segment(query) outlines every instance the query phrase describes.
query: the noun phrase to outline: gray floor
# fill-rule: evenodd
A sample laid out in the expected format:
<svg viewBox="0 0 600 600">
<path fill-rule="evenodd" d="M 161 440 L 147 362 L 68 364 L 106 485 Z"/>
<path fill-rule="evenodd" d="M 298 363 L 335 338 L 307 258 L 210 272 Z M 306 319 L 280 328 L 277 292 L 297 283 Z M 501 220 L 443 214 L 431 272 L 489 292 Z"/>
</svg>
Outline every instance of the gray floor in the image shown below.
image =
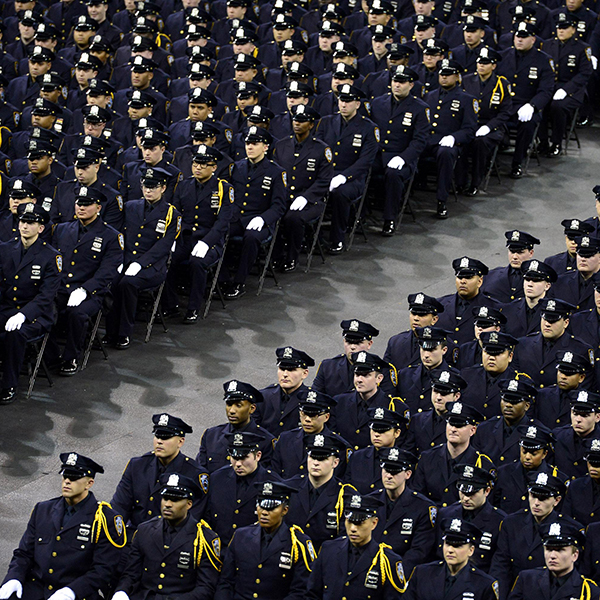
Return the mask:
<svg viewBox="0 0 600 600">
<path fill-rule="evenodd" d="M 72 450 L 91 456 L 105 467 L 106 474 L 98 476 L 94 490 L 100 499 L 109 500 L 129 457 L 151 450 L 151 415 L 163 410 L 180 416 L 194 426 L 194 433 L 185 441 L 184 452 L 195 457 L 203 429 L 224 421 L 222 383 L 233 376 L 261 387 L 273 382 L 276 376 L 274 349 L 288 344 L 305 350 L 318 361 L 341 351 L 339 322 L 344 318 L 357 318 L 371 322 L 382 331 L 373 348 L 383 354 L 388 337 L 407 328 L 406 295 L 420 290 L 435 296 L 454 292 L 451 259 L 465 254 L 481 259 L 491 267 L 506 263 L 503 232 L 511 227 L 526 230 L 543 240 L 536 255 L 541 258 L 565 249 L 560 221 L 565 218 L 586 218 L 596 213 L 591 188 L 600 182 L 600 147 L 597 128 L 581 132 L 582 152 L 573 146 L 569 155 L 552 161 L 543 158 L 541 168 L 532 161 L 529 176 L 516 183 L 504 176 L 501 185 L 492 180 L 488 194 L 449 203 L 451 218 L 442 223 L 434 218 L 434 195 L 417 193 L 417 222 L 407 219 L 394 239 L 385 239 L 371 232 L 368 244 L 358 237 L 350 254 L 327 259 L 325 266 L 316 257 L 310 274 L 298 273 L 281 276 L 279 290 L 269 278 L 259 299 L 252 292 L 256 279 L 250 280 L 250 294 L 223 310 L 216 302 L 207 320 L 189 328 L 174 322 L 166 335 L 157 325 L 150 344 L 140 343 L 141 328 L 130 350 L 125 352 L 111 351 L 109 361 L 102 361 L 99 351 L 93 354 L 88 369 L 71 380 L 58 379 L 52 389 L 40 378 L 31 399 L 0 408 L 3 422 L 0 438 L 0 570 L 3 574 L 35 502 L 58 495 L 58 453 Z M 504 173 L 508 166 L 507 157 L 502 158 Z"/>
</svg>

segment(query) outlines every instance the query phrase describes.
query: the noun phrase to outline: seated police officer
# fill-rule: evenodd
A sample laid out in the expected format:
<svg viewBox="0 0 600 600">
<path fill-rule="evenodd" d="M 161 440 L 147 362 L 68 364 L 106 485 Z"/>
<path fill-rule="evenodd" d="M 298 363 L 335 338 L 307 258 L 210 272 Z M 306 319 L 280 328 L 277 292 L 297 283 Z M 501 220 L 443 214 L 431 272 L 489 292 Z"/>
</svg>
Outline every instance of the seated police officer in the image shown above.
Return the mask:
<svg viewBox="0 0 600 600">
<path fill-rule="evenodd" d="M 165 413 L 153 415 L 153 451 L 129 460 L 110 503 L 123 515 L 127 525 L 135 529 L 140 524 L 160 514 L 160 477 L 164 474 L 180 474 L 200 482 L 204 494 L 197 498 L 192 509 L 192 514 L 198 519 L 202 517 L 208 486 L 208 475 L 202 471 L 197 463 L 182 453 L 181 448 L 185 441 L 185 435 L 193 432 L 192 427 L 179 418 Z"/>
<path fill-rule="evenodd" d="M 162 302 L 164 316 L 179 315 L 177 290 L 178 266 L 187 260 L 191 278 L 191 285 L 188 304 L 183 322 L 189 324 L 197 321 L 199 310 L 203 304 L 209 268 L 218 261 L 224 250 L 225 241 L 234 212 L 234 190 L 231 184 L 215 176 L 218 161 L 223 155 L 217 150 L 205 145 L 195 146 L 192 164 L 192 176 L 181 182 L 177 187 L 172 203 L 182 213 L 182 234 L 176 246 L 167 278 L 167 283 Z"/>
<path fill-rule="evenodd" d="M 583 445 L 585 449 L 584 456 L 587 467 L 587 474 L 577 478 L 570 483 L 563 505 L 563 513 L 571 517 L 586 526 L 599 521 L 600 496 L 597 491 L 600 481 L 600 439 L 592 438 L 584 440 Z"/>
<path fill-rule="evenodd" d="M 321 117 L 317 111 L 308 106 L 301 104 L 291 108 L 293 134 L 275 144 L 273 152 L 273 159 L 284 168 L 289 175 L 288 203 L 289 208 L 282 221 L 282 236 L 275 250 L 275 259 L 280 261 L 284 272 L 294 271 L 297 265 L 304 237 L 305 224 L 317 220 L 325 208 L 324 200 L 333 174 L 332 161 L 333 157 L 331 149 L 323 141 L 313 137 L 315 122 Z M 283 243 L 284 239 L 287 245 L 284 252 Z"/>
<path fill-rule="evenodd" d="M 566 219 L 560 222 L 564 230 L 566 251 L 548 257 L 543 261 L 555 270 L 559 274 L 576 269 L 577 246 L 576 239 L 594 232 L 594 226 L 579 219 Z"/>
<path fill-rule="evenodd" d="M 122 234 L 103 221 L 101 216 L 102 208 L 101 203 L 103 194 L 96 189 L 82 186 L 76 191 L 75 206 L 76 220 L 57 224 L 52 231 L 52 243 L 63 256 L 64 268 L 61 278 L 62 282 L 56 300 L 59 313 L 59 329 L 65 327 L 66 343 L 62 354 L 61 375 L 70 376 L 77 372 L 90 321 L 101 309 L 103 300 L 123 261 L 124 240 Z"/>
<path fill-rule="evenodd" d="M 256 423 L 252 417 L 258 404 L 264 400 L 262 394 L 250 384 L 236 380 L 230 380 L 223 384 L 227 423 L 207 428 L 202 435 L 200 446 L 196 459 L 202 469 L 210 473 L 230 463 L 228 452 L 229 444 L 226 434 L 238 431 L 248 431 L 263 436 L 260 445 L 262 464 L 266 466 L 270 465 L 275 438 L 265 429 Z"/>
<path fill-rule="evenodd" d="M 143 198 L 129 201 L 124 206 L 125 219 L 123 231 L 125 238 L 125 249 L 123 265 L 118 269 L 119 274 L 113 282 L 112 291 L 114 303 L 107 317 L 105 342 L 114 345 L 121 350 L 130 346 L 130 336 L 134 327 L 139 291 L 158 287 L 166 279 L 168 258 L 181 229 L 181 215 L 175 207 L 167 202 L 165 196 L 169 174 L 161 168 L 148 168 L 142 178 L 141 183 Z"/>
<path fill-rule="evenodd" d="M 506 323 L 506 318 L 500 309 L 484 306 L 480 306 L 471 308 L 474 318 L 474 339 L 461 345 L 458 350 L 459 356 L 457 367 L 462 370 L 482 363 L 482 347 L 481 334 L 494 331 L 499 333 Z"/>
<path fill-rule="evenodd" d="M 554 598 L 586 598 L 593 600 L 600 598 L 600 590 L 594 581 L 583 576 L 575 566 L 585 543 L 585 536 L 580 528 L 565 520 L 561 519 L 554 522 L 543 524 L 540 528 L 544 550 L 544 558 L 545 566 L 532 569 L 526 569 L 520 573 L 509 596 L 509 600 L 524 600 L 529 597 L 531 590 L 536 590 L 536 597 L 542 600 L 550 600 Z"/>
<path fill-rule="evenodd" d="M 285 598 L 291 600 L 301 600 L 305 598 L 307 582 L 316 553 L 311 540 L 296 524 L 288 526 L 284 521 L 289 509 L 290 497 L 296 492 L 295 488 L 275 480 L 255 482 L 257 523 L 238 529 L 230 541 L 224 561 L 223 568 L 215 596 L 215 600 L 242 600 L 246 598 Z"/>
<path fill-rule="evenodd" d="M 397 597 L 405 587 L 405 577 L 401 557 L 390 549 L 386 543 L 378 543 L 372 535 L 379 521 L 377 512 L 382 503 L 379 499 L 373 496 L 362 496 L 349 490 L 344 496 L 344 514 L 346 535 L 324 543 L 317 559 L 313 565 L 306 596 L 307 600 L 336 600 L 342 597 L 353 598 L 362 598 L 369 597 L 376 600 L 390 600 Z"/>
<path fill-rule="evenodd" d="M 20 179 L 13 179 L 10 183 L 8 198 L 8 211 L 4 211 L 0 212 L 0 242 L 7 242 L 20 238 L 19 227 L 18 207 L 22 204 L 33 203 L 37 203 L 41 195 L 40 189 L 32 183 L 26 180 Z M 49 238 L 50 227 L 41 233 L 43 238 Z"/>
<path fill-rule="evenodd" d="M 471 564 L 471 558 L 475 553 L 478 542 L 481 538 L 482 532 L 476 525 L 464 519 L 453 518 L 443 523 L 443 561 L 435 562 L 419 565 L 415 568 L 410 578 L 404 597 L 408 600 L 428 600 L 429 598 L 456 597 L 470 598 L 474 600 L 498 600 L 498 582 L 482 570 Z"/>
<path fill-rule="evenodd" d="M 91 490 L 97 473 L 104 473 L 104 468 L 91 459 L 74 452 L 60 453 L 62 479 L 60 497 L 37 503 L 34 508 L 18 548 L 14 552 L 0 592 L 1 598 L 46 598 L 54 600 L 74 600 L 79 597 L 99 600 L 108 594 L 110 583 L 120 559 L 120 549 L 126 544 L 127 538 L 122 516 L 105 503 L 97 501 Z"/>
<path fill-rule="evenodd" d="M 379 522 L 373 533 L 374 540 L 391 545 L 393 551 L 401 555 L 405 572 L 412 572 L 414 567 L 427 561 L 431 555 L 435 541 L 435 526 L 437 515 L 437 507 L 426 497 L 410 488 L 409 482 L 417 463 L 417 456 L 401 448 L 383 448 L 380 453 L 380 482 L 382 488 L 370 494 L 383 502 L 378 511 Z"/>
<path fill-rule="evenodd" d="M 52 327 L 54 320 L 54 302 L 60 283 L 60 273 L 62 266 L 62 258 L 54 248 L 41 240 L 40 236 L 49 220 L 48 213 L 40 205 L 29 203 L 18 206 L 19 226 L 19 239 L 0 244 L 0 346 L 3 352 L 2 368 L 3 372 L 0 393 L 0 404 L 7 404 L 13 401 L 16 396 L 19 374 L 25 355 L 27 344 L 30 340 L 40 337 Z"/>
<path fill-rule="evenodd" d="M 480 529 L 481 537 L 475 541 L 475 551 L 470 560 L 471 564 L 488 573 L 497 545 L 498 537 L 502 522 L 507 514 L 493 506 L 490 501 L 492 489 L 496 478 L 496 470 L 493 464 L 482 458 L 480 465 L 465 463 L 455 465 L 454 469 L 458 476 L 456 483 L 459 494 L 459 501 L 449 506 L 442 508 L 439 512 L 437 521 L 438 525 L 450 522 L 451 519 L 456 518 L 467 521 Z M 442 557 L 442 544 L 438 542 L 438 556 Z M 442 528 L 438 527 L 441 539 Z"/>
<path fill-rule="evenodd" d="M 141 524 L 134 537 L 125 568 L 115 588 L 113 600 L 141 600 L 158 590 L 158 595 L 183 597 L 193 593 L 193 598 L 199 600 L 213 600 L 221 566 L 219 538 L 204 521 L 199 521 L 190 514 L 193 503 L 204 494 L 194 479 L 175 473 L 165 474 L 160 477 L 160 514 Z"/>
</svg>

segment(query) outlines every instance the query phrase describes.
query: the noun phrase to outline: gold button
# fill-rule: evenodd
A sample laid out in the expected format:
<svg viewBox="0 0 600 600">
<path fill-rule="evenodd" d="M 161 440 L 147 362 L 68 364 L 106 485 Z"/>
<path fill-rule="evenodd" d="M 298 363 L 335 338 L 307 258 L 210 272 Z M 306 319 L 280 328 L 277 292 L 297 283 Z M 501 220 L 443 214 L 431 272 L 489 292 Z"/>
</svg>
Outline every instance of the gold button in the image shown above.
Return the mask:
<svg viewBox="0 0 600 600">
<path fill-rule="evenodd" d="M 52 556 L 55 557 L 57 556 L 57 553 L 56 552 L 52 552 Z"/>
<path fill-rule="evenodd" d="M 162 572 L 159 576 L 161 579 L 165 577 L 165 576 Z"/>
<path fill-rule="evenodd" d="M 161 562 L 161 567 L 163 567 L 163 569 L 166 565 L 167 564 L 163 562 L 162 564 Z"/>
<path fill-rule="evenodd" d="M 60 541 L 61 538 L 60 535 L 55 538 L 57 539 L 55 540 Z"/>
<path fill-rule="evenodd" d="M 49 569 L 48 571 L 51 575 L 53 573 L 53 569 Z"/>
<path fill-rule="evenodd" d="M 158 587 L 158 589 L 162 589 L 163 588 L 162 584 L 159 584 Z"/>
<path fill-rule="evenodd" d="M 256 579 L 255 582 L 255 583 L 260 584 L 260 579 Z"/>
<path fill-rule="evenodd" d="M 49 591 L 53 590 L 53 586 L 51 585 L 49 585 L 48 588 L 48 590 L 51 590 Z"/>
</svg>

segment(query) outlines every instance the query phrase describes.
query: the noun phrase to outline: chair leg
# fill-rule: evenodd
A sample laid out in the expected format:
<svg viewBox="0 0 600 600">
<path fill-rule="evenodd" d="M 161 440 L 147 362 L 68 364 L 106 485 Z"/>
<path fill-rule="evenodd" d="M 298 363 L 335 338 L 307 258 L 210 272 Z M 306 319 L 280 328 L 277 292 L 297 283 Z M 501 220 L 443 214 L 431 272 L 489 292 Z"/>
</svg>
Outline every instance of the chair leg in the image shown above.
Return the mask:
<svg viewBox="0 0 600 600">
<path fill-rule="evenodd" d="M 108 355 L 104 346 L 101 342 L 100 337 L 98 331 L 102 316 L 102 310 L 100 310 L 97 315 L 93 325 L 89 340 L 84 353 L 84 356 L 81 367 L 82 372 L 87 366 L 92 349 L 92 347 L 95 341 L 100 341 L 100 347 L 103 352 L 105 360 L 108 360 Z"/>
<path fill-rule="evenodd" d="M 571 140 L 573 135 L 579 149 L 581 148 L 580 142 L 578 134 L 576 130 L 576 125 L 578 120 L 579 114 L 579 108 L 577 108 L 574 113 L 573 117 L 571 121 L 569 129 L 566 135 L 565 142 L 564 154 L 566 155 L 568 150 L 569 144 Z"/>
<path fill-rule="evenodd" d="M 412 186 L 416 175 L 416 170 L 409 179 L 405 190 L 402 203 L 399 214 L 397 220 L 397 225 L 396 230 L 400 225 L 403 219 L 404 214 L 407 208 L 412 216 L 414 222 L 417 220 L 410 204 L 410 195 L 412 190 Z"/>
<path fill-rule="evenodd" d="M 26 396 L 27 400 L 31 396 L 38 372 L 43 359 L 43 355 L 49 336 L 49 332 L 47 332 L 42 339 L 41 343 L 37 349 L 37 355 L 35 365 L 30 377 L 29 382 L 28 390 Z M 44 364 L 45 373 L 48 378 L 50 386 L 53 386 L 53 382 Z"/>
<path fill-rule="evenodd" d="M 269 246 L 265 260 L 265 264 L 260 276 L 259 281 L 258 290 L 256 295 L 259 296 L 261 293 L 264 285 L 264 281 L 266 277 L 267 269 L 271 272 L 275 281 L 275 285 L 278 286 L 279 285 L 273 268 L 271 264 L 271 259 L 275 244 L 279 228 L 279 221 L 278 221 L 274 230 L 272 239 Z"/>
<path fill-rule="evenodd" d="M 540 124 L 538 123 L 534 131 L 533 138 L 531 143 L 526 153 L 526 159 L 524 167 L 524 174 L 528 174 L 528 168 L 530 160 L 532 153 L 534 153 L 539 167 L 541 164 L 538 151 L 537 135 L 539 130 Z"/>
<path fill-rule="evenodd" d="M 147 325 L 146 335 L 144 340 L 145 344 L 149 342 L 153 326 L 159 307 L 163 289 L 165 284 L 164 280 L 158 289 L 153 306 L 151 315 Z M 163 326 L 164 332 L 167 333 L 168 331 L 162 313 L 159 313 L 159 317 Z"/>
<path fill-rule="evenodd" d="M 501 183 L 501 179 L 499 173 L 497 162 L 497 156 L 499 149 L 499 144 L 494 148 L 486 174 L 483 183 L 482 187 L 483 191 L 487 191 L 490 179 L 493 171 L 495 171 L 497 177 L 500 185 Z"/>
<path fill-rule="evenodd" d="M 322 247 L 319 238 L 321 227 L 324 219 L 325 207 L 317 223 L 316 227 L 313 228 L 313 234 L 311 246 L 307 258 L 307 263 L 305 269 L 305 273 L 309 272 L 313 256 L 316 248 L 318 247 L 323 263 L 325 263 L 325 259 Z"/>
<path fill-rule="evenodd" d="M 225 247 L 223 253 L 216 265 L 214 269 L 212 282 L 209 291 L 208 296 L 206 301 L 203 315 L 203 319 L 206 319 L 212 302 L 212 298 L 216 288 L 217 290 L 224 308 L 226 308 L 226 306 L 222 292 L 218 283 L 218 279 L 222 265 L 225 255 Z"/>
</svg>

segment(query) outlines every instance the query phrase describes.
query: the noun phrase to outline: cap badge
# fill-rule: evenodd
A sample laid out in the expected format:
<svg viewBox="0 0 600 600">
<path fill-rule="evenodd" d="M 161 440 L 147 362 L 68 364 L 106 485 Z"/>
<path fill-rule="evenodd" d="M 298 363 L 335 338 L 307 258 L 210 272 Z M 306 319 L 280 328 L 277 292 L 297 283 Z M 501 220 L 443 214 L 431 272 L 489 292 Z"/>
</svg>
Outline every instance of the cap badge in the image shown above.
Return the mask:
<svg viewBox="0 0 600 600">
<path fill-rule="evenodd" d="M 472 466 L 470 466 L 468 465 L 464 467 L 463 476 L 467 478 L 472 478 L 474 474 L 474 471 Z"/>
<path fill-rule="evenodd" d="M 19 189 L 19 190 L 23 188 L 23 181 L 19 179 L 14 182 L 13 189 Z"/>
<path fill-rule="evenodd" d="M 33 213 L 34 211 L 34 205 L 33 203 L 30 203 L 26 204 L 24 211 L 26 213 Z"/>
<path fill-rule="evenodd" d="M 561 534 L 561 525 L 558 523 L 552 523 L 549 530 L 549 535 L 552 536 L 560 536 Z"/>
<path fill-rule="evenodd" d="M 526 437 L 532 439 L 536 438 L 537 434 L 537 427 L 535 426 L 529 426 L 526 433 Z"/>
<path fill-rule="evenodd" d="M 577 220 L 572 220 L 570 225 L 570 229 L 575 230 L 579 230 L 580 226 L 580 222 Z"/>
<path fill-rule="evenodd" d="M 171 474 L 167 482 L 167 486 L 172 487 L 178 487 L 179 485 L 179 475 L 175 474 Z"/>
<path fill-rule="evenodd" d="M 158 424 L 160 426 L 167 426 L 168 424 L 169 419 L 167 414 L 162 414 L 159 419 Z"/>
<path fill-rule="evenodd" d="M 520 239 L 520 232 L 518 231 L 513 231 L 511 235 L 511 241 L 519 241 Z"/>
<path fill-rule="evenodd" d="M 552 311 L 556 310 L 556 304 L 554 300 L 549 300 L 547 303 L 547 310 Z"/>
<path fill-rule="evenodd" d="M 590 243 L 590 238 L 588 237 L 583 237 L 581 241 L 581 246 L 585 247 L 589 247 Z"/>
<path fill-rule="evenodd" d="M 243 435 L 240 433 L 236 433 L 235 435 L 234 433 L 234 438 L 233 442 L 234 446 L 242 446 L 243 444 Z"/>
<path fill-rule="evenodd" d="M 316 392 L 311 390 L 311 391 L 308 392 L 307 395 L 306 401 L 309 402 L 313 403 L 316 402 L 317 398 L 317 394 Z"/>
<path fill-rule="evenodd" d="M 488 312 L 488 307 L 483 306 L 485 307 L 480 307 L 478 316 L 483 317 L 487 317 L 489 313 Z"/>
<path fill-rule="evenodd" d="M 586 391 L 580 391 L 577 397 L 577 401 L 580 402 L 588 402 L 588 392 Z"/>
<path fill-rule="evenodd" d="M 428 338 L 429 340 L 432 336 L 432 331 L 430 327 L 425 327 L 422 334 L 423 338 Z"/>
<path fill-rule="evenodd" d="M 319 434 L 315 436 L 313 444 L 315 446 L 323 447 L 324 445 L 325 440 L 323 435 L 321 434 Z"/>
<path fill-rule="evenodd" d="M 272 483 L 268 482 L 266 482 L 263 486 L 263 494 L 266 495 L 272 495 L 273 491 L 273 487 Z"/>
<path fill-rule="evenodd" d="M 399 452 L 398 448 L 391 448 L 388 455 L 388 459 L 393 461 L 397 461 L 399 457 Z"/>
<path fill-rule="evenodd" d="M 593 440 L 592 440 L 590 449 L 593 451 L 600 451 L 600 441 L 599 439 L 595 439 Z"/>
<path fill-rule="evenodd" d="M 350 324 L 349 329 L 350 331 L 357 332 L 359 329 L 359 322 L 356 320 L 352 320 Z"/>
<path fill-rule="evenodd" d="M 491 332 L 489 337 L 489 341 L 494 344 L 497 344 L 498 342 L 498 333 L 496 332 Z"/>
<path fill-rule="evenodd" d="M 357 358 L 356 362 L 359 363 L 365 363 L 366 361 L 366 352 L 359 352 Z"/>
<path fill-rule="evenodd" d="M 508 391 L 512 391 L 514 392 L 518 390 L 518 381 L 516 380 L 510 380 L 507 387 Z"/>
<path fill-rule="evenodd" d="M 534 260 L 530 262 L 529 269 L 530 270 L 535 271 L 539 271 L 539 262 Z"/>
<path fill-rule="evenodd" d="M 86 152 L 85 154 L 85 149 L 81 148 L 77 150 L 77 158 L 85 158 Z"/>
<path fill-rule="evenodd" d="M 572 363 L 573 359 L 573 354 L 570 352 L 565 352 L 562 362 L 571 363 Z"/>
<path fill-rule="evenodd" d="M 382 408 L 376 408 L 374 415 L 374 418 L 377 419 L 384 419 L 384 409 Z"/>
<path fill-rule="evenodd" d="M 350 506 L 353 508 L 360 508 L 362 504 L 362 499 L 360 495 L 353 495 L 351 499 Z"/>
<path fill-rule="evenodd" d="M 416 295 L 414 303 L 417 304 L 423 304 L 424 302 L 424 295 L 420 293 Z"/>
<path fill-rule="evenodd" d="M 460 262 L 460 268 L 468 268 L 469 266 L 469 258 L 467 257 L 463 257 Z M 447 62 L 446 63 L 448 62 L 447 59 L 443 59 Z"/>
<path fill-rule="evenodd" d="M 77 464 L 78 456 L 76 453 L 70 453 L 67 459 L 65 464 L 70 466 L 74 466 Z"/>
<path fill-rule="evenodd" d="M 455 402 L 453 406 L 452 405 L 451 413 L 456 414 L 462 414 L 463 405 L 459 402 Z"/>
<path fill-rule="evenodd" d="M 78 195 L 82 197 L 87 197 L 88 193 L 88 187 L 84 186 L 80 188 Z"/>
<path fill-rule="evenodd" d="M 440 373 L 439 377 L 439 381 L 442 383 L 449 383 L 450 379 L 450 372 L 448 371 L 444 371 Z"/>
<path fill-rule="evenodd" d="M 460 519 L 453 519 L 451 522 L 449 529 L 456 532 L 460 532 L 461 530 L 462 523 Z"/>
<path fill-rule="evenodd" d="M 545 473 L 538 473 L 535 483 L 541 485 L 547 485 L 548 483 L 548 475 Z"/>
<path fill-rule="evenodd" d="M 237 391 L 237 381 L 234 380 L 229 383 L 227 391 L 229 392 L 233 391 Z"/>
<path fill-rule="evenodd" d="M 283 354 L 283 358 L 288 358 L 286 359 L 292 358 L 292 348 L 290 347 L 286 347 L 284 350 Z"/>
</svg>

